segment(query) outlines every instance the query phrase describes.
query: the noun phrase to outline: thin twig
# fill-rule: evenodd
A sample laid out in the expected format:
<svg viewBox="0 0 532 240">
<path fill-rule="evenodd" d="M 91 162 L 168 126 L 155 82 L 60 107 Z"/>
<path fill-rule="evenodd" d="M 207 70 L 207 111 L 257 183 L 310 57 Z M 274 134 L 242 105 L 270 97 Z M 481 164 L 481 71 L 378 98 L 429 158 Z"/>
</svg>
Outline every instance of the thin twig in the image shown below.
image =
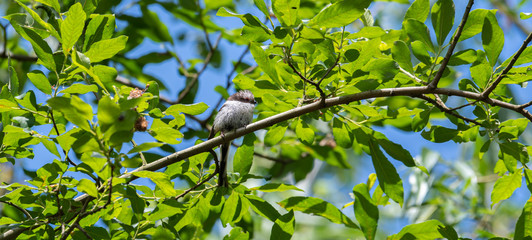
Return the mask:
<svg viewBox="0 0 532 240">
<path fill-rule="evenodd" d="M 470 102 L 466 104 L 464 104 L 460 106 L 453 108 L 448 109 L 452 111 L 453 111 L 461 109 L 468 106 L 476 104 L 479 100 L 475 100 L 475 101 Z"/>
<path fill-rule="evenodd" d="M 532 101 L 529 102 L 521 105 L 519 105 L 520 110 L 521 109 L 522 109 L 526 108 L 530 106 L 532 106 Z"/>
<path fill-rule="evenodd" d="M 218 172 L 218 170 L 217 170 L 214 172 L 206 178 L 200 182 L 190 188 L 186 190 L 181 194 L 176 197 L 175 200 L 177 200 L 182 197 L 183 197 L 187 194 L 194 190 L 198 187 L 202 185 L 214 177 Z"/>
<path fill-rule="evenodd" d="M 463 120 L 467 122 L 470 122 L 476 125 L 478 125 L 480 126 L 481 124 L 475 120 L 467 118 L 455 112 L 450 110 L 443 102 L 432 99 L 424 95 L 418 95 L 420 96 L 415 96 L 417 97 L 427 101 L 428 102 L 429 102 L 435 106 L 443 112 L 447 113 L 458 118 Z"/>
<path fill-rule="evenodd" d="M 265 155 L 260 153 L 254 152 L 254 155 L 264 159 L 279 163 L 286 164 L 294 162 L 293 160 L 292 160 L 277 158 Z"/>
<path fill-rule="evenodd" d="M 456 46 L 458 42 L 461 35 L 463 29 L 467 20 L 473 4 L 475 0 L 469 0 L 469 1 L 468 5 L 467 5 L 461 22 L 456 31 L 456 33 L 453 37 L 451 44 L 442 62 L 438 71 L 428 86 L 430 88 L 437 88 L 438 83 L 443 75 L 444 72 Z"/>
<path fill-rule="evenodd" d="M 26 215 L 30 220 L 34 220 L 34 219 L 29 212 L 25 209 L 19 206 L 8 201 L 2 200 L 0 200 L 0 202 L 7 204 L 17 209 Z"/>
<path fill-rule="evenodd" d="M 7 40 L 8 42 L 7 34 L 7 30 L 8 24 L 5 25 L 5 27 L 2 23 L 0 26 L 2 27 L 3 33 L 4 42 L 3 43 L 3 47 L 2 56 L 7 56 Z"/>
<path fill-rule="evenodd" d="M 52 109 L 50 109 L 50 117 L 52 121 L 54 129 L 55 129 L 57 137 L 58 135 L 59 137 L 60 133 L 58 129 L 57 124 L 56 124 Z M 64 148 L 63 151 L 63 152 L 67 161 L 74 166 L 77 166 L 77 164 L 76 164 L 69 158 L 68 153 Z"/>
<path fill-rule="evenodd" d="M 320 98 L 321 96 L 324 100 L 325 94 L 322 89 L 321 89 L 317 83 L 307 78 L 300 73 L 294 66 L 291 62 L 291 57 L 290 57 L 287 62 L 288 64 L 291 68 L 301 79 L 310 84 L 314 86 L 320 94 Z"/>
<path fill-rule="evenodd" d="M 398 66 L 398 69 L 404 74 L 416 81 L 416 82 L 421 83 L 425 85 L 427 85 L 427 83 L 419 78 L 413 74 L 412 74 L 404 69 Z"/>
<path fill-rule="evenodd" d="M 487 98 L 491 93 L 497 86 L 511 69 L 512 69 L 514 64 L 515 64 L 519 57 L 522 53 L 527 47 L 528 45 L 532 40 L 532 33 L 530 33 L 523 43 L 519 49 L 514 55 L 509 63 L 506 67 L 498 76 L 494 82 L 486 89 L 481 93 L 483 97 Z"/>
<path fill-rule="evenodd" d="M 181 92 L 178 97 L 175 103 L 180 103 L 188 94 L 197 83 L 201 74 L 203 73 L 209 64 L 212 59 L 213 54 L 214 55 L 220 41 L 222 37 L 222 34 L 220 34 L 217 39 L 214 46 L 212 48 L 207 55 L 203 64 L 202 68 L 196 73 L 192 79 L 185 87 Z"/>
<path fill-rule="evenodd" d="M 230 88 L 233 82 L 231 81 L 232 77 L 232 76 L 236 71 L 239 65 L 242 63 L 243 59 L 250 49 L 250 45 L 247 45 L 246 49 L 242 52 L 239 58 L 235 64 L 234 64 L 233 68 L 229 74 L 227 75 L 226 84 L 226 89 Z M 208 123 L 213 116 L 215 112 L 215 110 L 219 108 L 222 103 L 224 99 L 222 95 L 217 103 L 214 108 L 210 115 L 202 121 L 200 122 L 201 126 L 205 128 L 207 123 Z M 257 67 L 250 67 L 241 72 L 243 75 L 247 74 L 248 69 L 252 69 L 248 72 L 250 72 L 256 68 Z"/>
</svg>

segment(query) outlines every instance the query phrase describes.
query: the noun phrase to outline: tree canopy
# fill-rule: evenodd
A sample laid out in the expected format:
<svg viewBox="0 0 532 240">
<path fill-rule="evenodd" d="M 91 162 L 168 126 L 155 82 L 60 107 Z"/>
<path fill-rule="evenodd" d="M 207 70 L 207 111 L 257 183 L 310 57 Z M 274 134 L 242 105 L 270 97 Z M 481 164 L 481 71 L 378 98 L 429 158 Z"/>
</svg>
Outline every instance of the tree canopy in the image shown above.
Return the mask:
<svg viewBox="0 0 532 240">
<path fill-rule="evenodd" d="M 532 14 L 522 11 L 532 4 L 527 0 L 511 5 L 505 1 L 399 0 L 289 0 L 219 1 L 17 0 L 0 3 L 3 44 L 0 55 L 0 239 L 267 239 L 469 239 L 532 239 L 532 172 L 528 164 L 532 153 L 530 128 L 532 100 L 526 86 L 532 78 L 530 64 L 532 60 L 532 35 L 526 23 Z M 237 89 L 250 89 L 257 101 L 254 121 L 246 127 L 206 140 L 214 118 L 223 101 Z M 217 187 L 216 148 L 224 142 L 234 140 L 228 179 L 230 187 Z M 454 159 L 444 159 L 445 152 L 453 152 Z"/>
</svg>

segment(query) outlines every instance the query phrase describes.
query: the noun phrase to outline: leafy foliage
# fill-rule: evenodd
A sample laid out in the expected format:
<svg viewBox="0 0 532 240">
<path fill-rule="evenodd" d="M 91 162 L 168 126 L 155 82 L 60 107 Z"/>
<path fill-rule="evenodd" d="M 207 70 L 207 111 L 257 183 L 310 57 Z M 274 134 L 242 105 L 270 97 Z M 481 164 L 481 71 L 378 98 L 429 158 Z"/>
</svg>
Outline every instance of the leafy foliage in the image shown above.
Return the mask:
<svg viewBox="0 0 532 240">
<path fill-rule="evenodd" d="M 298 0 L 254 0 L 252 9 L 239 6 L 240 1 L 134 1 L 15 1 L 1 4 L 6 12 L 2 24 L 5 43 L 1 57 L 0 124 L 0 204 L 0 238 L 115 239 L 196 239 L 218 234 L 216 226 L 231 229 L 225 239 L 248 239 L 253 238 L 290 239 L 312 229 L 320 234 L 313 238 L 356 238 L 423 239 L 472 237 L 496 237 L 496 219 L 489 220 L 524 183 L 532 191 L 532 173 L 528 166 L 531 150 L 527 125 L 532 120 L 530 99 L 521 100 L 514 89 L 527 86 L 530 76 L 532 34 L 510 55 L 503 51 L 509 44 L 497 10 L 472 9 L 473 0 L 462 10 L 451 0 L 386 1 L 356 0 L 322 1 Z M 250 89 L 258 101 L 255 123 L 205 142 L 214 114 L 233 89 Z M 418 135 L 428 142 L 465 144 L 464 159 L 447 162 L 426 149 L 415 159 L 405 143 L 386 136 L 390 128 Z M 228 188 L 216 187 L 217 159 L 214 146 L 243 136 L 232 158 Z M 516 211 L 506 210 L 515 239 L 532 237 L 532 204 L 530 199 Z M 374 5 L 409 6 L 396 29 L 384 29 Z M 176 65 L 181 87 L 176 95 L 170 92 L 175 84 L 145 69 L 171 61 Z M 25 182 L 2 178 L 14 168 L 23 168 Z M 226 48 L 243 48 L 244 52 L 229 67 Z M 173 34 L 166 18 L 187 28 L 187 33 Z M 366 159 L 371 170 L 366 183 L 359 182 L 363 173 L 359 170 Z M 225 72 L 227 81 L 217 86 L 208 74 Z M 403 228 L 390 230 L 390 219 L 407 218 Z M 353 211 L 339 208 L 348 200 L 336 198 L 351 194 Z M 162 46 L 157 51 L 137 53 L 150 43 Z M 479 226 L 463 230 L 462 221 L 472 220 Z M 225 21 L 237 20 L 237 29 L 226 29 Z M 211 88 L 221 96 L 203 94 L 204 88 Z M 343 186 L 337 186 L 326 178 L 342 179 Z M 187 51 L 175 50 L 179 45 L 195 46 Z M 44 165 L 28 167 L 24 164 L 39 160 Z M 530 18 L 530 13 L 519 13 L 522 20 Z M 163 96 L 168 93 L 176 99 Z"/>
</svg>

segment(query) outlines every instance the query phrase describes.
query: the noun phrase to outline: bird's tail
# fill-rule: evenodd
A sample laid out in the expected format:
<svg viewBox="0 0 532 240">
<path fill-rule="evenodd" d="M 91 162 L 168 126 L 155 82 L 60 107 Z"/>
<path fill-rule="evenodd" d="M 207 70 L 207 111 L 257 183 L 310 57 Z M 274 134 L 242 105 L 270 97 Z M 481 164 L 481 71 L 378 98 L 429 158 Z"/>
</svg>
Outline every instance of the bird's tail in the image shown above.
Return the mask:
<svg viewBox="0 0 532 240">
<path fill-rule="evenodd" d="M 219 167 L 219 171 L 218 186 L 228 187 L 227 172 L 226 173 L 228 154 L 230 145 L 230 141 L 229 143 L 223 143 L 221 147 L 221 155 Z"/>
</svg>

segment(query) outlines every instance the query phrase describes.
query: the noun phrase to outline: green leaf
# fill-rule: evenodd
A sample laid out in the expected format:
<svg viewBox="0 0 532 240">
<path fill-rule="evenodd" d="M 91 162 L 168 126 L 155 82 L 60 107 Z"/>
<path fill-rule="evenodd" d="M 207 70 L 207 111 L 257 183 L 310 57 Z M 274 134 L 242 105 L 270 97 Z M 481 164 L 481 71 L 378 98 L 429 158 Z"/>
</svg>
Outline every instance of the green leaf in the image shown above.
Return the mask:
<svg viewBox="0 0 532 240">
<path fill-rule="evenodd" d="M 98 196 L 98 191 L 95 184 L 91 181 L 87 179 L 82 179 L 78 182 L 77 189 L 80 191 L 86 193 L 91 196 L 95 198 L 99 197 Z"/>
<path fill-rule="evenodd" d="M 71 49 L 78 40 L 82 33 L 85 25 L 86 15 L 80 2 L 78 2 L 70 7 L 69 11 L 66 14 L 66 18 L 61 25 L 61 33 L 62 39 L 61 39 L 63 50 L 65 55 L 70 52 Z"/>
<path fill-rule="evenodd" d="M 176 201 L 172 199 L 173 200 L 167 200 L 163 202 L 158 203 L 156 209 L 150 213 L 150 214 L 147 218 L 149 221 L 154 222 L 161 219 L 177 215 L 178 214 L 182 214 L 185 210 L 186 209 L 183 205 L 183 204 Z"/>
<path fill-rule="evenodd" d="M 528 169 L 524 169 L 524 173 L 527 186 L 527 187 L 532 194 L 532 170 Z"/>
<path fill-rule="evenodd" d="M 374 141 L 370 139 L 369 146 L 373 163 L 379 182 L 379 184 L 388 197 L 398 203 L 402 206 L 404 197 L 404 192 L 403 187 L 402 180 L 399 176 L 395 168 L 387 159 Z"/>
<path fill-rule="evenodd" d="M 523 144 L 516 142 L 507 142 L 499 144 L 500 148 L 499 155 L 498 153 L 499 158 L 503 160 L 506 167 L 511 173 L 515 172 L 517 166 L 517 162 L 520 162 L 524 164 L 528 161 L 529 156 L 526 148 Z"/>
<path fill-rule="evenodd" d="M 55 143 L 52 141 L 45 138 L 40 138 L 41 143 L 43 144 L 48 151 L 58 157 L 62 157 L 61 156 L 58 151 Z"/>
<path fill-rule="evenodd" d="M 83 47 L 83 51 L 87 51 L 91 46 L 95 42 L 111 38 L 114 32 L 115 28 L 115 15 L 97 15 L 91 18 L 85 32 Z"/>
<path fill-rule="evenodd" d="M 8 112 L 15 109 L 20 109 L 17 103 L 12 102 L 6 99 L 0 99 L 0 112 Z"/>
<path fill-rule="evenodd" d="M 249 237 L 249 232 L 244 232 L 242 228 L 240 227 L 236 227 L 231 230 L 229 235 L 223 238 L 225 239 L 222 240 L 249 240 L 250 236 Z"/>
<path fill-rule="evenodd" d="M 128 153 L 129 154 L 139 152 L 144 152 L 149 150 L 153 148 L 160 147 L 164 145 L 163 143 L 155 142 L 145 142 L 147 143 L 143 143 L 132 148 Z"/>
<path fill-rule="evenodd" d="M 269 146 L 275 146 L 281 141 L 283 137 L 286 132 L 288 126 L 285 124 L 277 124 L 269 129 L 264 138 L 264 143 L 268 145 Z"/>
<path fill-rule="evenodd" d="M 277 219 L 280 215 L 276 209 L 269 203 L 263 199 L 257 196 L 253 195 L 245 195 L 245 197 L 249 202 L 250 203 L 252 208 L 255 212 L 263 217 L 268 219 L 273 222 Z"/>
<path fill-rule="evenodd" d="M 366 8 L 368 8 L 372 0 L 342 0 L 334 3 L 330 5 L 322 10 L 314 17 L 309 21 L 308 26 L 316 26 L 328 28 L 339 27 L 345 26 L 351 23 L 361 17 L 364 13 Z"/>
<path fill-rule="evenodd" d="M 254 148 L 254 144 L 256 137 L 253 132 L 249 134 L 245 135 L 242 144 L 235 153 L 233 161 L 233 165 L 234 171 L 238 172 L 242 176 L 248 174 L 252 164 L 253 160 Z"/>
<path fill-rule="evenodd" d="M 165 112 L 166 115 L 170 115 L 175 116 L 179 114 L 179 113 L 183 113 L 193 115 L 198 115 L 202 113 L 208 109 L 208 105 L 202 102 L 201 103 L 189 104 L 179 104 L 171 105 Z"/>
<path fill-rule="evenodd" d="M 265 3 L 264 0 L 253 0 L 254 3 L 257 7 L 266 17 L 270 18 L 270 14 L 268 8 Z"/>
<path fill-rule="evenodd" d="M 156 139 L 162 142 L 170 144 L 177 144 L 181 142 L 181 140 L 177 140 L 183 137 L 183 134 L 179 131 L 171 127 L 170 126 L 159 119 L 154 119 L 151 127 L 149 131 L 150 134 Z"/>
<path fill-rule="evenodd" d="M 111 58 L 125 48 L 128 37 L 124 36 L 120 36 L 116 38 L 107 39 L 96 42 L 91 46 L 89 50 L 83 54 L 88 57 L 92 63 L 99 62 Z"/>
<path fill-rule="evenodd" d="M 268 183 L 264 185 L 263 186 L 251 188 L 250 190 L 256 190 L 264 192 L 281 192 L 291 190 L 304 191 L 292 185 L 289 185 L 281 183 Z"/>
<path fill-rule="evenodd" d="M 488 62 L 486 58 L 486 56 L 484 52 L 478 49 L 477 54 L 477 60 L 472 64 L 470 68 L 471 76 L 476 84 L 481 88 L 483 88 L 487 87 L 487 84 L 491 76 L 492 68 Z"/>
<path fill-rule="evenodd" d="M 334 223 L 343 224 L 348 227 L 358 229 L 360 228 L 349 218 L 345 215 L 336 207 L 330 203 L 318 198 L 299 196 L 291 197 L 280 202 L 278 204 L 282 207 L 289 211 L 292 210 L 298 211 L 309 214 L 320 216 L 325 218 L 329 220 Z"/>
<path fill-rule="evenodd" d="M 295 222 L 294 212 L 292 210 L 287 213 L 279 217 L 275 222 L 272 228 L 271 237 L 270 235 L 270 240 L 290 240 L 293 234 L 294 234 Z"/>
<path fill-rule="evenodd" d="M 92 131 L 88 122 L 92 120 L 93 116 L 92 107 L 87 103 L 86 103 L 77 96 L 73 95 L 72 97 L 54 97 L 46 101 L 54 110 L 62 112 L 65 118 L 76 125 L 87 131 Z"/>
<path fill-rule="evenodd" d="M 429 220 L 421 223 L 413 224 L 409 225 L 405 227 L 397 234 L 391 236 L 387 239 L 393 240 L 408 239 L 436 239 L 444 237 L 439 233 L 438 229 L 441 227 L 446 227 L 442 223 L 437 220 Z"/>
<path fill-rule="evenodd" d="M 50 70 L 55 72 L 55 62 L 52 51 L 50 47 L 47 42 L 42 39 L 35 31 L 31 29 L 26 27 L 21 28 L 22 33 L 17 31 L 23 37 L 30 42 L 35 52 L 39 59 L 38 62 Z"/>
<path fill-rule="evenodd" d="M 436 34 L 438 45 L 442 46 L 447 36 L 453 27 L 455 15 L 455 8 L 454 4 L 452 0 L 439 0 L 433 5 L 431 14 L 432 24 Z"/>
<path fill-rule="evenodd" d="M 233 220 L 235 216 L 236 213 L 240 214 L 240 211 L 237 211 L 238 206 L 240 199 L 237 192 L 235 191 L 234 190 L 224 203 L 222 211 L 220 215 L 220 219 L 222 223 L 222 226 L 226 227 L 226 226 L 229 222 L 232 226 L 233 224 Z"/>
<path fill-rule="evenodd" d="M 61 13 L 60 5 L 58 1 L 56 0 L 36 0 L 36 1 L 48 6 L 53 7 L 55 11 L 59 13 L 60 11 Z"/>
<path fill-rule="evenodd" d="M 169 176 L 162 172 L 142 171 L 137 171 L 139 172 L 131 172 L 131 174 L 135 176 L 144 178 L 148 178 L 153 181 L 166 197 L 173 197 L 177 195 L 177 192 L 174 188 L 174 184 L 171 182 Z"/>
<path fill-rule="evenodd" d="M 61 39 L 58 33 L 53 27 L 52 25 L 44 21 L 40 16 L 40 15 L 28 7 L 24 4 L 18 1 L 16 1 L 19 5 L 23 7 L 38 24 L 42 26 L 53 36 L 57 39 Z"/>
<path fill-rule="evenodd" d="M 452 139 L 456 136 L 458 135 L 459 131 L 455 129 L 446 128 L 441 126 L 432 126 L 430 130 L 428 131 L 423 131 L 421 135 L 426 139 L 433 142 L 437 143 L 441 143 L 446 142 Z"/>
<path fill-rule="evenodd" d="M 367 185 L 363 183 L 356 185 L 353 189 L 353 193 L 355 197 L 354 206 L 354 210 L 355 216 L 360 225 L 362 231 L 367 239 L 371 240 L 375 238 L 379 216 L 379 211 L 377 206 L 374 202 L 370 195 L 369 190 Z"/>
<path fill-rule="evenodd" d="M 296 128 L 295 131 L 298 138 L 304 143 L 309 145 L 313 143 L 315 134 L 313 130 L 303 121 L 300 119 L 298 119 L 296 124 Z"/>
<path fill-rule="evenodd" d="M 17 73 L 14 67 L 10 66 L 8 72 L 10 73 L 9 76 L 9 86 L 10 92 L 12 96 L 18 96 L 19 94 L 19 89 L 20 81 L 19 81 Z"/>
<path fill-rule="evenodd" d="M 266 53 L 261 47 L 258 43 L 251 43 L 250 46 L 250 51 L 258 65 L 274 82 L 280 85 L 281 85 L 278 76 L 275 66 L 269 59 L 268 55 Z"/>
<path fill-rule="evenodd" d="M 430 49 L 423 43 L 420 41 L 417 40 L 411 43 L 412 51 L 413 55 L 420 61 L 426 65 L 430 66 L 432 61 L 431 58 L 431 56 L 429 54 Z"/>
<path fill-rule="evenodd" d="M 490 11 L 486 16 L 482 30 L 482 44 L 489 62 L 492 67 L 496 64 L 499 56 L 503 48 L 504 44 L 504 33 L 499 25 L 497 20 L 495 14 Z"/>
<path fill-rule="evenodd" d="M 19 223 L 18 221 L 11 219 L 13 218 L 5 217 L 0 217 L 0 225 L 6 226 L 7 225 L 12 224 Z"/>
<path fill-rule="evenodd" d="M 428 0 L 415 0 L 412 4 L 408 9 L 405 15 L 404 19 L 414 19 L 420 22 L 425 22 L 427 18 L 430 11 L 430 1 Z"/>
<path fill-rule="evenodd" d="M 75 83 L 65 89 L 60 91 L 60 93 L 79 94 L 85 94 L 89 92 L 98 92 L 98 87 L 95 85 L 91 84 L 89 85 L 81 83 Z"/>
<path fill-rule="evenodd" d="M 372 135 L 380 146 L 385 150 L 388 155 L 399 161 L 400 161 L 408 167 L 412 167 L 416 166 L 415 162 L 413 158 L 410 153 L 399 144 L 395 143 L 391 141 L 383 134 L 379 132 L 373 130 L 369 128 L 363 128 L 367 133 Z"/>
<path fill-rule="evenodd" d="M 520 17 L 523 21 L 524 20 L 528 19 L 532 17 L 532 13 L 528 13 L 522 12 L 520 13 Z"/>
<path fill-rule="evenodd" d="M 347 130 L 348 125 L 344 123 L 337 118 L 333 118 L 333 135 L 338 145 L 344 148 L 348 148 L 352 147 L 353 143 L 353 133 L 352 135 L 348 129 Z"/>
<path fill-rule="evenodd" d="M 413 19 L 408 19 L 403 22 L 403 27 L 405 30 L 409 38 L 413 41 L 417 40 L 422 42 L 430 51 L 435 52 L 429 32 L 427 26 L 423 23 L 417 20 Z"/>
<path fill-rule="evenodd" d="M 298 17 L 298 10 L 300 6 L 300 0 L 272 0 L 272 9 L 275 15 L 283 27 L 295 27 L 300 23 L 300 19 Z"/>
<path fill-rule="evenodd" d="M 531 222 L 532 216 L 532 196 L 525 204 L 523 208 L 522 212 L 516 224 L 514 236 L 514 239 L 528 239 L 532 237 L 532 220 Z"/>
<path fill-rule="evenodd" d="M 410 50 L 404 41 L 395 41 L 391 51 L 393 59 L 398 63 L 400 67 L 404 69 L 408 72 L 412 73 L 414 72 L 411 59 L 411 55 Z"/>
<path fill-rule="evenodd" d="M 52 92 L 52 88 L 50 83 L 47 77 L 39 70 L 34 70 L 30 72 L 27 75 L 30 80 L 35 86 L 38 89 L 44 93 L 50 95 Z"/>
<path fill-rule="evenodd" d="M 471 49 L 467 49 L 455 53 L 452 55 L 449 61 L 448 65 L 453 66 L 463 65 L 466 64 L 470 64 L 476 61 L 477 59 L 477 53 L 475 50 Z"/>
<path fill-rule="evenodd" d="M 495 13 L 497 10 L 476 9 L 470 12 L 466 23 L 464 26 L 463 30 L 459 39 L 459 41 L 462 41 L 470 38 L 482 32 L 483 27 L 486 16 L 489 12 Z"/>
<path fill-rule="evenodd" d="M 491 200 L 492 202 L 491 207 L 501 201 L 509 198 L 514 192 L 517 188 L 521 187 L 522 180 L 522 176 L 520 172 L 514 172 L 504 176 L 500 178 L 495 182 L 491 195 Z"/>
</svg>

